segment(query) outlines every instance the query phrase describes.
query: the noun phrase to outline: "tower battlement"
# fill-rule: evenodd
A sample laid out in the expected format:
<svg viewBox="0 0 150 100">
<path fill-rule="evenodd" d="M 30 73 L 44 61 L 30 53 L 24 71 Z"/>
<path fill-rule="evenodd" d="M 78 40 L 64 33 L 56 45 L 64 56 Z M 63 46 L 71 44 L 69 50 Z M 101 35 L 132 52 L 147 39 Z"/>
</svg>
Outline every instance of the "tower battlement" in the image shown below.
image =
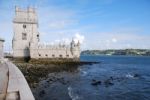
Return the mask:
<svg viewBox="0 0 150 100">
<path fill-rule="evenodd" d="M 13 20 L 13 22 L 18 23 L 23 23 L 21 22 L 28 23 L 34 23 L 32 24 L 36 23 L 34 24 L 38 23 L 38 19 L 37 14 L 35 8 L 28 7 L 27 9 L 23 9 L 16 6 L 15 9 L 15 16 Z"/>
</svg>

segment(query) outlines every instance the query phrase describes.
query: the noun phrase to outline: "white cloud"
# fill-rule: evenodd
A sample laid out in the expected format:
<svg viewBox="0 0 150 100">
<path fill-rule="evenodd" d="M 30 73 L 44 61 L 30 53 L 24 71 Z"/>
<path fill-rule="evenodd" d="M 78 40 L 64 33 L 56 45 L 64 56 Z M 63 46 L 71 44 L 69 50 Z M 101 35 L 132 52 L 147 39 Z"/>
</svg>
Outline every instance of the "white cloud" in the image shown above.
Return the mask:
<svg viewBox="0 0 150 100">
<path fill-rule="evenodd" d="M 85 38 L 84 36 L 78 33 L 76 33 L 74 39 L 77 44 L 78 40 L 81 44 L 84 42 Z"/>
<path fill-rule="evenodd" d="M 115 43 L 117 42 L 117 39 L 116 38 L 112 38 L 112 42 Z"/>
<path fill-rule="evenodd" d="M 82 35 L 78 33 L 75 33 L 73 37 L 73 35 L 71 36 L 64 36 L 66 35 L 62 36 L 59 40 L 58 38 L 54 40 L 50 41 L 47 41 L 46 43 L 50 42 L 48 43 L 52 44 L 50 43 L 55 44 L 59 45 L 57 44 L 63 44 L 70 45 L 70 44 L 72 40 L 72 37 L 74 39 L 75 43 L 78 43 L 78 41 L 83 45 L 84 45 L 83 42 L 85 41 L 85 37 Z"/>
<path fill-rule="evenodd" d="M 49 23 L 49 28 L 54 30 L 55 29 L 63 29 L 68 27 L 69 26 L 77 24 L 77 21 L 76 21 L 72 19 L 73 20 L 69 19 L 67 20 L 65 19 L 61 20 L 54 20 L 49 22 L 50 24 Z"/>
<path fill-rule="evenodd" d="M 89 47 L 95 49 L 120 49 L 131 48 L 135 48 L 139 49 L 137 48 L 146 49 L 150 49 L 150 37 L 148 33 L 147 35 L 145 34 L 128 33 L 124 33 L 110 32 L 108 32 L 106 33 L 104 32 L 100 33 L 91 33 L 94 34 L 92 37 L 88 37 L 86 38 L 88 47 L 89 49 Z"/>
<path fill-rule="evenodd" d="M 64 44 L 65 44 L 69 45 L 71 41 L 71 39 L 67 38 L 63 38 L 62 40 Z"/>
</svg>

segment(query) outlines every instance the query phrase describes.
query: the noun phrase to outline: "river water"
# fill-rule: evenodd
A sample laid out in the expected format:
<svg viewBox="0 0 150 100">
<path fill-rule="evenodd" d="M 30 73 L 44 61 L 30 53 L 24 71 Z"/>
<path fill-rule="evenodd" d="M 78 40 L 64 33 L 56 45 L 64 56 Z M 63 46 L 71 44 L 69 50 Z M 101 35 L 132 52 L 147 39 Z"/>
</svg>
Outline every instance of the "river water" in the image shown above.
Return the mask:
<svg viewBox="0 0 150 100">
<path fill-rule="evenodd" d="M 87 65 L 83 65 L 78 67 L 78 68 L 71 72 L 64 72 L 50 73 L 48 78 L 44 80 L 40 81 L 40 82 L 37 88 L 32 89 L 32 91 L 34 95 L 37 100 L 150 100 L 150 57 L 146 57 L 126 56 L 81 56 L 81 60 L 84 61 L 97 61 L 102 63 Z"/>
</svg>

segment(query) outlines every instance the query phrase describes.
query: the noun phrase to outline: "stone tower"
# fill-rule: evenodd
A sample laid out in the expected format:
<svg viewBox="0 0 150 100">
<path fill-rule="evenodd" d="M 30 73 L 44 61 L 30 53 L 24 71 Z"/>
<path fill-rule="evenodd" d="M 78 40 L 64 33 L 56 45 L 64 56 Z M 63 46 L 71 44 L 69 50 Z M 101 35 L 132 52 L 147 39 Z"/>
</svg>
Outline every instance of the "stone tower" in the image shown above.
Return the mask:
<svg viewBox="0 0 150 100">
<path fill-rule="evenodd" d="M 76 44 L 74 38 L 71 43 L 71 48 L 70 49 L 72 50 L 70 50 L 74 58 L 79 58 L 80 56 L 80 42 L 78 40 L 78 44 L 77 42 Z"/>
<path fill-rule="evenodd" d="M 28 7 L 28 8 L 24 10 L 18 7 L 16 7 L 15 10 L 15 16 L 13 20 L 13 24 L 14 36 L 12 41 L 13 51 L 13 57 L 18 58 L 23 58 L 21 57 L 25 58 L 30 57 L 30 50 L 29 50 L 31 43 L 37 44 L 39 40 L 38 23 L 37 13 L 36 12 L 34 8 L 32 8 Z"/>
</svg>

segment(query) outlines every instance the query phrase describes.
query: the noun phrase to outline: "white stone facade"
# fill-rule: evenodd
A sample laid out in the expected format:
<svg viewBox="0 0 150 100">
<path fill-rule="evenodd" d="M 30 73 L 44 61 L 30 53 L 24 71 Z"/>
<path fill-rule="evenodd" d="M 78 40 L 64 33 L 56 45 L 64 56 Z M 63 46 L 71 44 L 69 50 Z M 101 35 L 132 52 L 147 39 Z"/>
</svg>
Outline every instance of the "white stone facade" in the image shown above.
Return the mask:
<svg viewBox="0 0 150 100">
<path fill-rule="evenodd" d="M 64 44 L 62 45 L 41 45 L 39 41 L 40 35 L 40 34 L 38 31 L 38 19 L 37 14 L 34 8 L 29 8 L 25 10 L 19 9 L 21 8 L 16 7 L 15 12 L 15 16 L 13 22 L 14 34 L 12 46 L 13 46 L 13 57 L 17 58 L 20 57 L 28 57 L 37 59 L 40 58 L 79 58 L 80 56 L 80 43 L 75 43 L 75 42 L 73 39 L 69 46 Z"/>
<path fill-rule="evenodd" d="M 0 59 L 3 58 L 4 54 L 3 56 L 3 44 L 4 40 L 0 38 Z"/>
</svg>

